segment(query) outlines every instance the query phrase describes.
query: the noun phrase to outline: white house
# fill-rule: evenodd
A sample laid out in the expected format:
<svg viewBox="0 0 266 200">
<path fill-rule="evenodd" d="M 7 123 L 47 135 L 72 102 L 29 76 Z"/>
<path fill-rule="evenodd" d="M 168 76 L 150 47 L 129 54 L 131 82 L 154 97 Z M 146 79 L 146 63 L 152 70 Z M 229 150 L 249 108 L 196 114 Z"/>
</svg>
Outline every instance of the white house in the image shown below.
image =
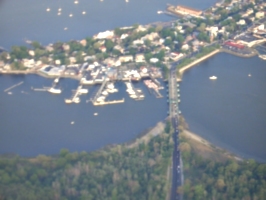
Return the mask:
<svg viewBox="0 0 266 200">
<path fill-rule="evenodd" d="M 135 58 L 135 62 L 140 63 L 145 62 L 145 58 L 144 54 L 136 54 Z"/>
<path fill-rule="evenodd" d="M 128 62 L 133 61 L 133 56 L 131 55 L 127 55 L 129 56 L 121 56 L 120 55 L 119 60 L 122 64 L 122 62 Z"/>
</svg>

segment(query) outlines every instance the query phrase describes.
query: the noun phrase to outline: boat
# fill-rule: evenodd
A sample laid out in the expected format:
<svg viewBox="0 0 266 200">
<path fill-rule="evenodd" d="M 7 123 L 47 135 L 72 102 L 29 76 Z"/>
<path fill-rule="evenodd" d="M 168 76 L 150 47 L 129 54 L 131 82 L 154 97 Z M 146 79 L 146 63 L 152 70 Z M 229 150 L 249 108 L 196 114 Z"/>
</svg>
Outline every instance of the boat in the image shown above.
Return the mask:
<svg viewBox="0 0 266 200">
<path fill-rule="evenodd" d="M 129 1 L 130 0 L 126 0 L 124 1 L 128 3 Z"/>
<path fill-rule="evenodd" d="M 54 94 L 60 94 L 62 92 L 61 89 L 57 89 L 52 87 L 47 90 L 47 91 Z"/>
<path fill-rule="evenodd" d="M 65 99 L 65 103 L 70 104 L 68 103 L 72 103 L 72 100 L 70 99 Z"/>
<path fill-rule="evenodd" d="M 216 76 L 212 76 L 210 77 L 209 78 L 209 79 L 214 80 L 218 79 L 217 78 Z"/>
<path fill-rule="evenodd" d="M 251 77 L 251 74 L 248 74 L 249 77 Z"/>
<path fill-rule="evenodd" d="M 164 12 L 162 11 L 157 11 L 157 14 L 162 14 Z"/>
<path fill-rule="evenodd" d="M 61 15 L 60 11 L 59 13 L 58 11 L 58 15 Z"/>
<path fill-rule="evenodd" d="M 73 121 L 71 121 L 71 125 L 72 125 L 76 122 Z"/>
<path fill-rule="evenodd" d="M 87 94 L 88 93 L 88 89 L 82 88 L 77 91 L 81 94 Z"/>
<path fill-rule="evenodd" d="M 87 13 L 84 11 L 81 13 L 84 15 Z"/>
<path fill-rule="evenodd" d="M 53 81 L 56 83 L 60 82 L 59 81 L 59 78 L 57 78 Z"/>
<path fill-rule="evenodd" d="M 260 58 L 264 60 L 266 60 L 266 54 L 264 55 L 259 55 Z"/>
<path fill-rule="evenodd" d="M 64 30 L 67 30 L 69 28 L 65 27 Z"/>
<path fill-rule="evenodd" d="M 81 98 L 77 97 L 73 99 L 73 102 L 76 103 L 80 103 L 80 99 Z"/>
<path fill-rule="evenodd" d="M 78 1 L 77 0 L 73 2 L 76 4 L 78 4 Z"/>
<path fill-rule="evenodd" d="M 69 17 L 73 17 L 73 14 L 70 14 Z"/>
<path fill-rule="evenodd" d="M 129 96 L 132 98 L 135 99 L 137 98 L 137 95 L 133 94 Z"/>
<path fill-rule="evenodd" d="M 108 94 L 108 93 L 105 89 L 102 93 L 102 95 L 107 96 Z"/>
<path fill-rule="evenodd" d="M 113 83 L 109 83 L 108 85 L 107 83 L 107 88 L 110 89 L 114 89 L 114 84 Z"/>
<path fill-rule="evenodd" d="M 59 7 L 58 12 L 61 12 L 62 9 L 60 8 Z"/>
<path fill-rule="evenodd" d="M 47 8 L 46 11 L 49 12 L 50 10 L 50 8 Z"/>
<path fill-rule="evenodd" d="M 99 113 L 94 113 L 94 116 L 97 116 L 98 114 Z"/>
<path fill-rule="evenodd" d="M 8 95 L 12 95 L 12 92 L 8 92 Z"/>
</svg>

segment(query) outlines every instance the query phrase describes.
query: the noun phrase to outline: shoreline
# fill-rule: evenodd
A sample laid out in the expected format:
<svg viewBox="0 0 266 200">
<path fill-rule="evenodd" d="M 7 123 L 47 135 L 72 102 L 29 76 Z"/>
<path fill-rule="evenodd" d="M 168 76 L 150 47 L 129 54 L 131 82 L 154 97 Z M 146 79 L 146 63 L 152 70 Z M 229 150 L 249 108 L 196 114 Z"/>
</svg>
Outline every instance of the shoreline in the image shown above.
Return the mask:
<svg viewBox="0 0 266 200">
<path fill-rule="evenodd" d="M 244 58 L 249 58 L 253 57 L 257 55 L 257 52 L 254 51 L 253 53 L 248 55 L 244 55 L 237 53 L 231 51 L 223 48 L 219 49 L 217 49 L 202 57 L 185 66 L 181 67 L 178 71 L 180 76 L 178 79 L 178 81 L 182 81 L 182 76 L 185 71 L 189 69 L 206 60 L 214 56 L 219 53 L 227 53 L 236 56 Z"/>
</svg>

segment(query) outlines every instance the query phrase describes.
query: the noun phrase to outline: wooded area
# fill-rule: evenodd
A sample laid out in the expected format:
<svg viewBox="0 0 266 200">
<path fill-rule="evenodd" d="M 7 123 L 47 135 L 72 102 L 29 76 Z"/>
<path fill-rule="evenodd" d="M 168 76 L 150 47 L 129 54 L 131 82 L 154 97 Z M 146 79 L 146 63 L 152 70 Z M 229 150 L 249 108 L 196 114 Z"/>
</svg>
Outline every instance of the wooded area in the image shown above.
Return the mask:
<svg viewBox="0 0 266 200">
<path fill-rule="evenodd" d="M 170 165 L 173 148 L 173 143 L 171 134 L 164 133 L 153 138 L 146 144 L 143 143 L 138 146 L 133 148 L 129 148 L 125 145 L 120 145 L 89 153 L 85 152 L 77 153 L 78 152 L 71 153 L 66 149 L 62 149 L 59 155 L 53 157 L 42 155 L 30 159 L 17 156 L 9 157 L 1 157 L 0 162 L 0 199 L 17 200 L 39 200 L 58 199 L 62 200 L 66 199 L 85 200 L 129 200 L 133 199 L 144 200 L 161 200 L 166 198 L 166 194 L 169 190 L 170 180 L 167 180 L 167 170 Z"/>
</svg>

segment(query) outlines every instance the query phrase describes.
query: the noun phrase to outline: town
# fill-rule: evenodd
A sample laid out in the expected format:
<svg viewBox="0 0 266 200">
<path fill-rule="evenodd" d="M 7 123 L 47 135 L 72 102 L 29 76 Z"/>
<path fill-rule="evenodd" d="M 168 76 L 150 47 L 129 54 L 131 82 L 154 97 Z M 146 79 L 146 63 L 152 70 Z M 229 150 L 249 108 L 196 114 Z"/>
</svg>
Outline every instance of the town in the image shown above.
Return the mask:
<svg viewBox="0 0 266 200">
<path fill-rule="evenodd" d="M 125 82 L 130 97 L 136 100 L 144 99 L 144 94 L 137 88 L 135 89 L 131 81 L 139 81 L 143 79 L 151 79 L 143 81 L 148 89 L 154 90 L 157 97 L 161 97 L 159 90 L 163 88 L 157 78 L 168 79 L 169 69 L 173 66 L 180 68 L 192 65 L 203 57 L 214 52 L 225 52 L 244 57 L 249 57 L 257 55 L 262 59 L 266 59 L 266 31 L 265 27 L 266 21 L 265 15 L 266 5 L 265 1 L 243 0 L 225 0 L 204 11 L 198 10 L 184 6 L 177 6 L 169 5 L 164 13 L 179 16 L 176 20 L 168 22 L 161 22 L 144 25 L 135 24 L 128 27 L 117 28 L 105 31 L 79 41 L 59 42 L 45 46 L 36 41 L 28 41 L 29 46 L 13 46 L 10 52 L 4 51 L 0 54 L 0 74 L 38 74 L 42 76 L 56 79 L 52 87 L 43 89 L 52 93 L 61 93 L 60 89 L 56 88 L 56 83 L 60 77 L 72 78 L 80 81 L 80 85 L 73 97 L 64 101 L 68 103 L 79 103 L 78 96 L 87 92 L 82 86 L 87 85 L 101 84 L 100 90 L 92 100 L 94 105 L 101 105 L 124 102 L 124 99 L 111 102 L 105 101 L 106 95 L 117 91 L 112 82 L 120 80 Z M 176 78 L 180 80 L 181 73 L 177 70 Z"/>
</svg>

